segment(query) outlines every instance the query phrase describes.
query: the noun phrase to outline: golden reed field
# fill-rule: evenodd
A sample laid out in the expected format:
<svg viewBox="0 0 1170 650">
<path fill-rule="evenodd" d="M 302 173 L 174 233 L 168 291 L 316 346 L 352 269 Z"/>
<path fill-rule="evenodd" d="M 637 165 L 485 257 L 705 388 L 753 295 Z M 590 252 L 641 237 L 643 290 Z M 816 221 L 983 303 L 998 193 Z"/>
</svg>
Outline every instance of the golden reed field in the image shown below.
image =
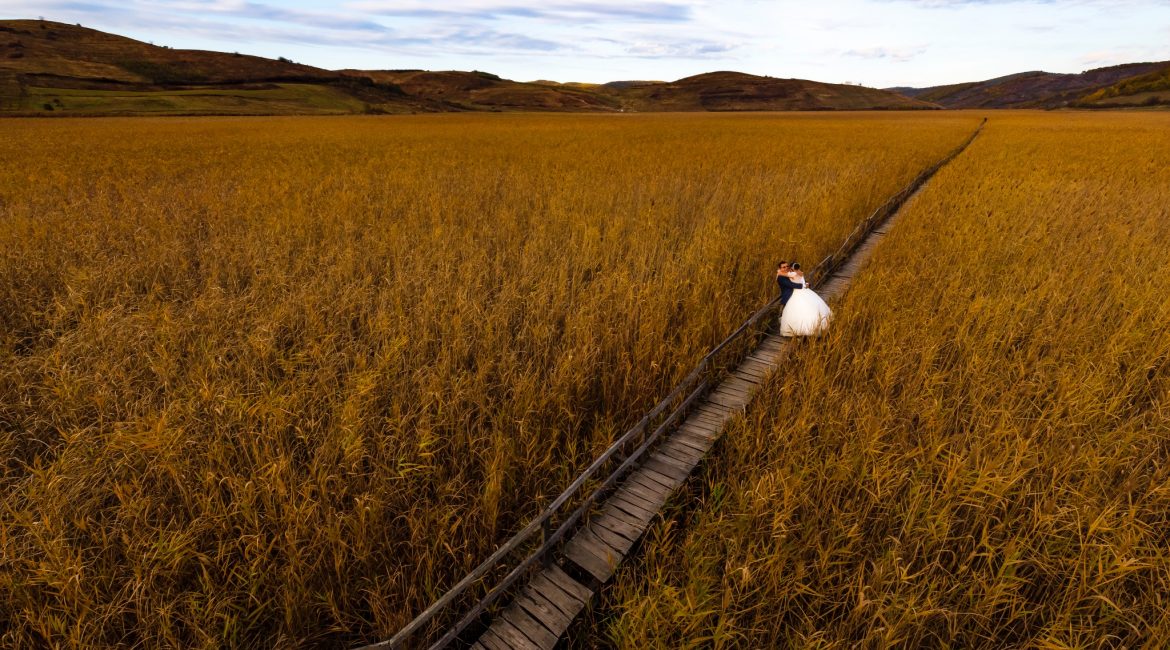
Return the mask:
<svg viewBox="0 0 1170 650">
<path fill-rule="evenodd" d="M 1170 648 L 1170 114 L 993 114 L 982 135 L 913 200 L 837 309 L 831 334 L 806 344 L 764 388 L 743 419 L 733 425 L 702 476 L 692 479 L 691 503 L 679 499 L 664 521 L 648 534 L 641 561 L 626 565 L 593 617 L 598 644 L 629 648 L 1142 648 Z"/>
<path fill-rule="evenodd" d="M 772 272 L 778 256 L 812 263 L 834 248 L 856 222 L 975 129 L 977 114 L 466 116 L 210 119 L 4 120 L 0 124 L 0 483 L 0 645 L 7 647 L 335 647 L 388 637 L 523 524 L 605 446 L 684 375 L 704 352 L 773 294 Z M 884 544 L 901 535 L 886 518 L 844 520 L 868 493 L 854 492 L 853 470 L 872 471 L 880 504 L 902 504 L 936 534 L 960 507 L 969 522 L 927 548 L 955 547 L 955 562 L 1002 564 L 997 555 L 1030 550 L 1010 514 L 1082 532 L 1052 549 L 1058 578 L 1107 543 L 1150 542 L 1160 526 L 1143 519 L 1159 495 L 1143 491 L 1157 476 L 1151 436 L 1119 409 L 1153 358 L 1151 301 L 1166 288 L 1153 256 L 1166 234 L 1149 193 L 1166 162 L 1149 120 L 1076 122 L 1087 138 L 998 127 L 920 203 L 886 261 L 905 251 L 894 280 L 868 280 L 841 310 L 841 327 L 793 369 L 805 397 L 769 414 L 797 429 L 758 429 L 767 465 L 740 456 L 745 426 L 714 476 L 763 500 L 758 511 L 790 512 L 782 494 L 732 483 L 729 471 L 770 473 L 769 491 L 823 470 L 823 495 L 799 489 L 791 502 L 840 519 L 793 518 L 792 539 L 823 538 L 844 599 L 853 578 L 843 529 Z M 771 616 L 808 626 L 840 611 L 818 601 L 777 610 L 764 586 L 788 584 L 789 554 L 749 516 L 739 538 L 722 539 L 693 558 L 649 556 L 674 571 L 690 558 L 699 572 L 746 567 L 752 579 L 718 621 L 660 600 L 698 633 L 745 633 Z M 1146 586 L 1150 612 L 1158 566 L 1143 547 L 1119 547 L 1126 579 Z M 1033 202 L 1029 174 L 1051 185 L 1039 188 L 1094 212 L 1065 214 Z M 610 633 L 621 639 L 655 634 L 656 618 L 630 610 Z M 824 412 L 828 399 L 841 411 L 811 436 L 796 409 Z M 921 592 L 867 590 L 875 614 Z M 1030 601 L 1004 591 L 994 616 L 1018 614 Z M 1104 304 L 1077 283 L 1088 278 L 1117 288 Z M 1105 478 L 1116 462 L 1143 472 L 1128 483 Z M 1035 497 L 1031 486 L 1047 479 L 1071 491 Z M 909 485 L 919 496 L 890 501 L 893 485 Z M 815 462 L 789 477 L 775 463 Z M 1095 173 L 1070 186 L 1074 163 Z M 938 503 L 922 477 L 937 470 Z M 1018 422 L 1019 435 L 980 422 Z M 725 532 L 704 519 L 694 535 Z M 1116 501 L 1124 491 L 1150 503 Z"/>
</svg>

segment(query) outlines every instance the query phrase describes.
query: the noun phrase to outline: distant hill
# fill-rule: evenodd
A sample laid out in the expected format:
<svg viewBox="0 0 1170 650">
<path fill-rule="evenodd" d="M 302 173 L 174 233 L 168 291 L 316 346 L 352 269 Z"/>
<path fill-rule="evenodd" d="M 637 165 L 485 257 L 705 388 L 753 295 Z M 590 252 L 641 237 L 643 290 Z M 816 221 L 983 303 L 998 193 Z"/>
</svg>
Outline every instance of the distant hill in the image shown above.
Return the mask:
<svg viewBox="0 0 1170 650">
<path fill-rule="evenodd" d="M 902 96 L 892 92 L 859 86 L 832 84 L 796 79 L 782 79 L 723 71 L 702 74 L 666 83 L 633 83 L 612 89 L 621 97 L 628 108 L 640 110 L 721 111 L 781 110 L 860 110 L 883 109 L 930 109 L 939 107 L 930 102 Z"/>
<path fill-rule="evenodd" d="M 37 20 L 0 20 L 0 113 L 105 115 L 130 114 L 342 114 L 374 110 L 407 111 L 419 109 L 419 104 L 393 85 L 384 85 L 293 62 L 232 53 L 169 49 L 75 25 Z"/>
<path fill-rule="evenodd" d="M 75 25 L 39 20 L 0 20 L 0 114 L 35 115 L 244 114 L 325 114 L 457 111 L 547 111 L 602 112 L 633 111 L 848 110 L 903 108 L 936 108 L 928 102 L 873 89 L 727 72 L 711 73 L 670 82 L 622 81 L 605 84 L 511 81 L 486 72 L 399 70 L 326 70 L 289 61 L 232 53 L 171 49 Z"/>
<path fill-rule="evenodd" d="M 892 88 L 888 90 L 907 96 L 939 104 L 947 108 L 1036 108 L 1095 107 L 1131 105 L 1124 98 L 1144 92 L 1158 93 L 1168 89 L 1156 88 L 1159 78 L 1164 78 L 1170 68 L 1170 62 L 1127 64 L 1090 70 L 1079 74 L 1063 74 L 1038 71 L 1024 72 L 988 80 L 924 88 Z M 1149 103 L 1152 96 L 1157 101 L 1160 95 L 1142 95 L 1134 104 Z M 1142 82 L 1136 81 L 1148 77 L 1148 81 Z"/>
<path fill-rule="evenodd" d="M 926 88 L 877 89 L 796 79 L 784 79 L 726 71 L 707 73 L 669 82 L 628 80 L 599 84 L 547 81 L 517 82 L 479 71 L 368 70 L 327 70 L 279 59 L 209 51 L 171 49 L 75 25 L 39 20 L 0 20 L 0 115 L 277 114 L 333 114 L 474 111 L 560 111 L 569 112 L 686 111 L 891 110 L 953 108 L 1051 108 L 1063 106 L 1105 108 L 1170 104 L 1170 62 L 1128 64 L 1071 75 L 1031 71 L 990 80 Z"/>
<path fill-rule="evenodd" d="M 427 99 L 449 110 L 537 110 L 560 111 L 613 111 L 621 108 L 616 98 L 591 91 L 585 84 L 560 84 L 545 81 L 528 83 L 510 81 L 489 73 L 476 71 L 469 72 L 453 71 L 434 72 L 417 70 L 405 71 L 378 71 L 344 70 L 340 72 L 353 78 L 363 78 L 398 87 L 410 96 Z"/>
</svg>

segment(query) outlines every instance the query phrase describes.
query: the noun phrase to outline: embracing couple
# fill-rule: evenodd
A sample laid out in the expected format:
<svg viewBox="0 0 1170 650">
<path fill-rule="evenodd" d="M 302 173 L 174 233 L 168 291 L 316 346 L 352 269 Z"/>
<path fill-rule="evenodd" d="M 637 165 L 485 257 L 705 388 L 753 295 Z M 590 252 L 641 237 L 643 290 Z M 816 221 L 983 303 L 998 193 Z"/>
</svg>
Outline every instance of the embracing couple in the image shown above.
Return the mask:
<svg viewBox="0 0 1170 650">
<path fill-rule="evenodd" d="M 831 311 L 826 303 L 810 288 L 799 263 L 795 262 L 790 264 L 786 261 L 782 261 L 778 264 L 776 279 L 781 291 L 780 301 L 783 308 L 780 320 L 780 336 L 808 336 L 820 334 L 827 329 Z"/>
</svg>

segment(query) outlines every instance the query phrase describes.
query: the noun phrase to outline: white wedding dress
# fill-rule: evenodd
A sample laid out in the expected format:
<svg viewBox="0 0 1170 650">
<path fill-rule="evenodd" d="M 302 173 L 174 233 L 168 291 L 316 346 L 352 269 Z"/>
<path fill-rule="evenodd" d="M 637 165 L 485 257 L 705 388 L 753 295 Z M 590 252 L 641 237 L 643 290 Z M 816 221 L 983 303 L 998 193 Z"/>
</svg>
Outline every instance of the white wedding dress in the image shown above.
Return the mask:
<svg viewBox="0 0 1170 650">
<path fill-rule="evenodd" d="M 807 281 L 803 281 L 804 288 L 795 290 L 782 312 L 780 322 L 780 335 L 785 336 L 814 336 L 824 332 L 828 327 L 831 316 L 831 311 L 827 304 L 812 290 L 808 288 Z"/>
</svg>

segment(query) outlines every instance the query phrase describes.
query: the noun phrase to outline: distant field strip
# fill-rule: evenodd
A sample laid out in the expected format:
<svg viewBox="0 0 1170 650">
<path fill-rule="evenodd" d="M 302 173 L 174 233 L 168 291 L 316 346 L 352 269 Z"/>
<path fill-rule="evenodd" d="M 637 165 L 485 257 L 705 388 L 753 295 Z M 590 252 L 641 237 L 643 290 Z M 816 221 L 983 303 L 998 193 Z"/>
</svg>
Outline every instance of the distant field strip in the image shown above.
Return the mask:
<svg viewBox="0 0 1170 650">
<path fill-rule="evenodd" d="M 1170 114 L 1005 113 L 995 115 L 977 141 L 918 194 L 835 312 L 834 328 L 826 337 L 794 351 L 783 375 L 765 382 L 744 418 L 728 428 L 721 450 L 695 488 L 698 507 L 677 510 L 646 534 L 643 561 L 622 568 L 592 620 L 595 643 L 623 648 L 853 647 L 1167 647 L 1170 643 L 1170 537 L 1170 337 Z"/>
<path fill-rule="evenodd" d="M 222 119 L 3 120 L 0 129 L 0 184 L 0 453 L 3 457 L 0 600 L 4 645 L 331 647 L 388 637 L 516 531 L 773 291 L 772 273 L 778 256 L 814 263 L 889 195 L 965 138 L 980 118 L 966 114 L 469 116 Z"/>
</svg>

